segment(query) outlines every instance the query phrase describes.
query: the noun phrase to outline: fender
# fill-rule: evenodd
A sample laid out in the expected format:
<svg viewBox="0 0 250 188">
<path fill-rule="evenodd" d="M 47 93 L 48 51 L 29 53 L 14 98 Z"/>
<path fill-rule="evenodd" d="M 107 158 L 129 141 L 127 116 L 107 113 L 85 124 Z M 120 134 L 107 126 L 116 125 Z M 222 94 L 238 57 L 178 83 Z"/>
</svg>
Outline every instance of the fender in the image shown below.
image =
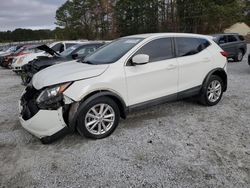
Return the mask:
<svg viewBox="0 0 250 188">
<path fill-rule="evenodd" d="M 110 91 L 95 91 L 97 92 L 93 92 L 86 96 L 82 101 L 73 103 L 70 108 L 68 116 L 68 125 L 71 130 L 75 130 L 77 118 L 79 114 L 80 111 L 91 101 L 103 96 L 107 96 L 112 98 L 117 104 L 120 110 L 121 117 L 124 119 L 126 119 L 128 111 L 128 109 L 123 99 L 118 95 Z"/>
<path fill-rule="evenodd" d="M 209 80 L 209 79 L 212 75 L 216 75 L 220 76 L 224 83 L 223 93 L 224 92 L 228 91 L 227 90 L 227 74 L 223 68 L 216 68 L 209 72 L 204 80 L 202 85 L 202 89 L 201 92 L 202 92 L 206 91 L 206 87 L 207 83 Z"/>
</svg>

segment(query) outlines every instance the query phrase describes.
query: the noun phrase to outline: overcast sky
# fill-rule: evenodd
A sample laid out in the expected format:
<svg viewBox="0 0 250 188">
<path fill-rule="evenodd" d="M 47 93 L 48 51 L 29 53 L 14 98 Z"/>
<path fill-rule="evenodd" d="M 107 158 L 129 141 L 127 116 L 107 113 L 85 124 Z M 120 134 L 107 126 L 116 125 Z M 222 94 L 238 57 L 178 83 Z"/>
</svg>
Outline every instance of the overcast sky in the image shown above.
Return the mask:
<svg viewBox="0 0 250 188">
<path fill-rule="evenodd" d="M 0 30 L 2 31 L 13 30 L 17 28 L 43 29 L 54 29 L 55 27 L 55 15 L 57 8 L 61 6 L 67 0 L 0 0 Z"/>
</svg>

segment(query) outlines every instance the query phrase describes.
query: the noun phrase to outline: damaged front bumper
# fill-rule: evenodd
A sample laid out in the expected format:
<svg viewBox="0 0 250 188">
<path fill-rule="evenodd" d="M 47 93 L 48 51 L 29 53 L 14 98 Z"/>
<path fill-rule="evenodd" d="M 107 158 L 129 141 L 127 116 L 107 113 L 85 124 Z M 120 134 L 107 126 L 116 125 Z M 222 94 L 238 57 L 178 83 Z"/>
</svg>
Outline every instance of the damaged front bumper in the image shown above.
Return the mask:
<svg viewBox="0 0 250 188">
<path fill-rule="evenodd" d="M 35 100 L 39 92 L 33 88 L 29 89 L 29 87 L 23 94 L 21 99 L 19 102 L 19 114 L 20 112 L 19 118 L 20 122 L 24 129 L 25 129 L 32 134 L 40 139 L 44 143 L 49 143 L 61 137 L 70 131 L 70 130 L 67 125 L 64 118 L 64 107 L 62 106 L 55 109 L 42 109 L 38 107 Z"/>
<path fill-rule="evenodd" d="M 32 134 L 41 139 L 42 138 L 50 136 L 52 136 L 66 127 L 67 127 L 66 123 L 64 121 L 62 113 L 62 108 L 61 108 L 57 110 L 42 110 L 38 111 L 38 113 L 30 119 L 28 120 L 24 120 L 21 114 L 19 117 L 20 121 L 20 122 L 23 127 Z"/>
</svg>

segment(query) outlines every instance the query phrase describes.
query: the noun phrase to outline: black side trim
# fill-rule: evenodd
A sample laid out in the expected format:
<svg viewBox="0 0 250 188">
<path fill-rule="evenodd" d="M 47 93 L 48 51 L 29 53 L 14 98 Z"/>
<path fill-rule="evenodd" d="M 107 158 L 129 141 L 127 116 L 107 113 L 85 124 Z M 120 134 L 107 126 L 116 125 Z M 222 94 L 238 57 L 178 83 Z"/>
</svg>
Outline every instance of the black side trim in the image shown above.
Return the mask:
<svg viewBox="0 0 250 188">
<path fill-rule="evenodd" d="M 131 112 L 141 110 L 149 107 L 158 105 L 164 103 L 177 100 L 177 94 L 174 94 L 170 95 L 158 98 L 159 99 L 155 99 L 148 101 L 133 105 L 128 107 L 129 112 Z"/>
<path fill-rule="evenodd" d="M 65 136 L 69 133 L 72 132 L 71 129 L 70 130 L 67 126 L 65 127 L 61 130 L 53 135 L 41 138 L 41 142 L 44 144 L 49 144 L 59 139 L 64 137 Z"/>
<path fill-rule="evenodd" d="M 166 96 L 155 99 L 141 103 L 133 105 L 128 107 L 128 111 L 131 112 L 132 112 L 144 109 L 161 104 L 165 103 L 182 99 L 194 96 L 199 94 L 201 91 L 202 86 L 198 86 L 178 93 L 177 94 L 173 94 Z"/>
<path fill-rule="evenodd" d="M 178 93 L 178 100 L 186 98 L 200 94 L 202 87 L 203 86 L 199 86 L 192 88 Z"/>
</svg>

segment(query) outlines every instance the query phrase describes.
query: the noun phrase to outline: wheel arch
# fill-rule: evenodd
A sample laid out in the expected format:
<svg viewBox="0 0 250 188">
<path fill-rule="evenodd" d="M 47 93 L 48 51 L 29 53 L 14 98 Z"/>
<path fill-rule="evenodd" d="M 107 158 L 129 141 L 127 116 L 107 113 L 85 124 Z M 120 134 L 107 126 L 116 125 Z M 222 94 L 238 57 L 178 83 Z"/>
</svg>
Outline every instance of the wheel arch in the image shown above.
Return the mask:
<svg viewBox="0 0 250 188">
<path fill-rule="evenodd" d="M 243 57 L 246 53 L 246 49 L 242 47 L 240 47 L 239 50 L 241 50 L 243 53 Z"/>
<path fill-rule="evenodd" d="M 77 118 L 78 116 L 78 112 L 81 111 L 82 108 L 91 101 L 96 99 L 100 97 L 108 97 L 115 101 L 118 106 L 120 113 L 121 118 L 126 119 L 128 110 L 127 109 L 126 103 L 124 101 L 119 95 L 111 91 L 105 90 L 99 90 L 91 92 L 87 95 L 80 101 L 72 104 L 69 110 L 68 117 L 68 125 L 71 129 L 75 130 Z"/>
<path fill-rule="evenodd" d="M 204 91 L 206 84 L 209 80 L 209 78 L 213 75 L 219 76 L 222 79 L 223 83 L 223 92 L 226 92 L 227 91 L 228 83 L 227 78 L 228 80 L 226 71 L 222 68 L 216 68 L 209 72 L 203 82 L 202 86 L 202 90 Z"/>
<path fill-rule="evenodd" d="M 91 100 L 93 100 L 97 98 L 105 96 L 110 98 L 114 100 L 117 104 L 119 108 L 121 115 L 121 117 L 125 119 L 127 114 L 126 105 L 126 104 L 123 99 L 119 95 L 114 92 L 107 90 L 97 90 L 99 91 L 94 91 L 85 96 L 82 100 L 83 101 L 87 101 L 87 102 Z"/>
</svg>

